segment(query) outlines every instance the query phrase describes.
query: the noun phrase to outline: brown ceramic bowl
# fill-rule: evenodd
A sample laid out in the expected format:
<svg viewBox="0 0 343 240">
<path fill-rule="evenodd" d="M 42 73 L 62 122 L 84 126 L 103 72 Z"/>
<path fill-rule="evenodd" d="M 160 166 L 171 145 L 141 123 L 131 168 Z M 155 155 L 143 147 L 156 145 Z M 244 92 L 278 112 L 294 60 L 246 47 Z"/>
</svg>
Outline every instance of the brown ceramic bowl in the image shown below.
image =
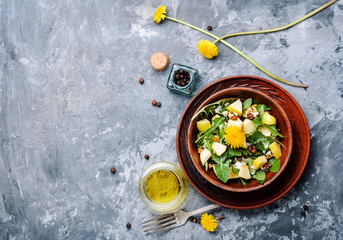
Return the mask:
<svg viewBox="0 0 343 240">
<path fill-rule="evenodd" d="M 270 97 L 263 93 L 250 88 L 240 87 L 234 87 L 232 88 L 222 90 L 212 95 L 203 102 L 197 110 L 196 113 L 201 110 L 204 106 L 222 99 L 238 97 L 244 99 L 251 98 L 258 101 L 260 104 L 264 104 L 272 109 L 270 111 L 277 121 L 277 126 L 284 137 L 281 141 L 285 148 L 282 148 L 282 155 L 280 161 L 280 170 L 276 173 L 268 172 L 266 175 L 266 182 L 262 185 L 253 179 L 249 180 L 247 185 L 243 186 L 236 180 L 230 180 L 226 183 L 224 183 L 217 178 L 213 170 L 205 171 L 205 167 L 201 163 L 200 158 L 195 142 L 199 131 L 196 126 L 196 122 L 201 119 L 198 117 L 191 121 L 188 130 L 187 144 L 192 162 L 201 175 L 208 181 L 214 185 L 226 191 L 241 192 L 249 192 L 263 188 L 271 183 L 282 173 L 290 159 L 293 142 L 291 125 L 286 113 L 278 103 Z"/>
</svg>

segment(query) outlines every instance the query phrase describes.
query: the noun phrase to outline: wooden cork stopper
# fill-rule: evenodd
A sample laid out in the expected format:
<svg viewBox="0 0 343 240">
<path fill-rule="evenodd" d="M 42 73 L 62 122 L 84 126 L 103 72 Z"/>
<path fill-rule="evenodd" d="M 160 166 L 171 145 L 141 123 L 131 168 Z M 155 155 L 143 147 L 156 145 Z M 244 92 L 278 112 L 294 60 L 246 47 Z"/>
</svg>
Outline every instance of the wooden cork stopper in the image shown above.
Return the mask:
<svg viewBox="0 0 343 240">
<path fill-rule="evenodd" d="M 157 52 L 151 56 L 150 62 L 153 69 L 157 71 L 161 71 L 165 70 L 168 66 L 169 64 L 169 60 L 168 56 L 164 53 L 160 52 Z"/>
</svg>

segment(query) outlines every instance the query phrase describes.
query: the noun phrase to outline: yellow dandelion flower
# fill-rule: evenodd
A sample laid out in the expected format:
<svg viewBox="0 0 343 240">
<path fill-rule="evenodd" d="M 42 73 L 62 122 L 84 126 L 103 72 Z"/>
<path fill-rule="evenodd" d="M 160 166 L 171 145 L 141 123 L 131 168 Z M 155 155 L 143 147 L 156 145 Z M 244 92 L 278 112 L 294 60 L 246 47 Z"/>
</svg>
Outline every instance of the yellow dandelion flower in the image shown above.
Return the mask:
<svg viewBox="0 0 343 240">
<path fill-rule="evenodd" d="M 159 6 L 156 11 L 154 15 L 154 20 L 157 24 L 158 23 L 162 22 L 165 18 L 167 13 L 166 6 Z"/>
<path fill-rule="evenodd" d="M 214 218 L 211 214 L 209 215 L 206 213 L 201 216 L 201 220 L 200 222 L 203 228 L 207 231 L 213 232 L 217 227 L 217 223 L 215 218 L 214 220 Z"/>
<path fill-rule="evenodd" d="M 238 147 L 246 148 L 246 142 L 245 134 L 239 127 L 235 126 L 230 126 L 224 130 L 226 134 L 224 136 L 231 148 L 240 148 Z"/>
<path fill-rule="evenodd" d="M 200 40 L 198 43 L 197 47 L 200 53 L 205 57 L 210 59 L 218 55 L 219 52 L 217 46 L 212 42 L 208 40 Z"/>
</svg>

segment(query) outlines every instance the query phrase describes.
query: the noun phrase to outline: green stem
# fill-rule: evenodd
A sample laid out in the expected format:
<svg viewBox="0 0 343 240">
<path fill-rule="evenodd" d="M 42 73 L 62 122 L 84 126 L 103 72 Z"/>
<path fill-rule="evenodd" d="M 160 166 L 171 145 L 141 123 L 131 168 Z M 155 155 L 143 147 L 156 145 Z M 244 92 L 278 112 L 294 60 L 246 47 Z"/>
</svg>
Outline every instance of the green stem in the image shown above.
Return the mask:
<svg viewBox="0 0 343 240">
<path fill-rule="evenodd" d="M 219 40 L 219 41 L 233 50 L 242 56 L 256 67 L 269 76 L 275 79 L 276 80 L 289 85 L 299 87 L 304 87 L 304 88 L 308 87 L 308 85 L 296 83 L 291 82 L 280 78 L 274 75 L 261 66 L 253 60 L 238 49 L 229 43 L 224 40 Z M 202 29 L 190 24 L 180 20 L 170 17 L 166 16 L 167 19 L 183 24 L 199 31 L 217 40 L 220 38 L 217 36 Z"/>
<path fill-rule="evenodd" d="M 197 30 L 205 34 L 206 34 L 211 37 L 216 39 L 220 39 L 217 36 L 211 33 L 200 28 L 188 23 L 174 18 L 167 16 L 166 17 L 167 19 L 180 23 L 192 28 Z"/>
<path fill-rule="evenodd" d="M 235 33 L 230 34 L 223 36 L 218 39 L 217 39 L 213 42 L 215 43 L 223 39 L 236 36 L 248 35 L 266 33 L 275 32 L 284 30 L 289 28 L 303 21 L 317 13 L 339 0 L 332 0 L 327 3 L 323 5 L 315 10 L 300 18 L 282 27 L 269 29 L 256 31 L 252 31 Z"/>
</svg>

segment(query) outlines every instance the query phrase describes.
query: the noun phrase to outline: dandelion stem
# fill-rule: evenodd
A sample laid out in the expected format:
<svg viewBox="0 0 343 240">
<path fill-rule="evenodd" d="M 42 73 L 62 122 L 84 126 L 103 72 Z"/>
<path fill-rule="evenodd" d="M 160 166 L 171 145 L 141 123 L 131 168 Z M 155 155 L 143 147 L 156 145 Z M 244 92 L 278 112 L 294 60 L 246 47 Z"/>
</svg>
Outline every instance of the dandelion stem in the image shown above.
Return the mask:
<svg viewBox="0 0 343 240">
<path fill-rule="evenodd" d="M 192 28 L 197 30 L 205 34 L 206 34 L 211 37 L 216 39 L 220 39 L 217 36 L 211 33 L 200 28 L 188 23 L 174 18 L 167 16 L 166 17 L 167 19 L 180 23 Z"/>
<path fill-rule="evenodd" d="M 217 220 L 224 219 L 226 217 L 223 216 L 221 216 L 214 219 Z"/>
<path fill-rule="evenodd" d="M 251 63 L 256 67 L 269 76 L 275 79 L 276 80 L 289 85 L 299 87 L 304 87 L 304 88 L 308 87 L 308 85 L 296 83 L 291 82 L 280 78 L 274 75 L 261 66 L 245 54 L 235 47 L 223 39 L 219 40 L 219 41 L 233 50 L 239 54 Z M 199 31 L 217 40 L 220 38 L 217 36 L 193 25 L 177 19 L 167 16 L 166 17 L 167 19 L 180 23 Z"/>
<path fill-rule="evenodd" d="M 289 28 L 305 20 L 310 17 L 329 6 L 339 0 L 332 0 L 327 3 L 323 5 L 315 10 L 300 18 L 282 27 L 269 29 L 256 31 L 252 31 L 235 33 L 230 34 L 223 36 L 218 39 L 217 39 L 212 43 L 215 43 L 223 39 L 236 36 L 248 35 L 257 34 L 274 32 L 281 31 Z"/>
</svg>

